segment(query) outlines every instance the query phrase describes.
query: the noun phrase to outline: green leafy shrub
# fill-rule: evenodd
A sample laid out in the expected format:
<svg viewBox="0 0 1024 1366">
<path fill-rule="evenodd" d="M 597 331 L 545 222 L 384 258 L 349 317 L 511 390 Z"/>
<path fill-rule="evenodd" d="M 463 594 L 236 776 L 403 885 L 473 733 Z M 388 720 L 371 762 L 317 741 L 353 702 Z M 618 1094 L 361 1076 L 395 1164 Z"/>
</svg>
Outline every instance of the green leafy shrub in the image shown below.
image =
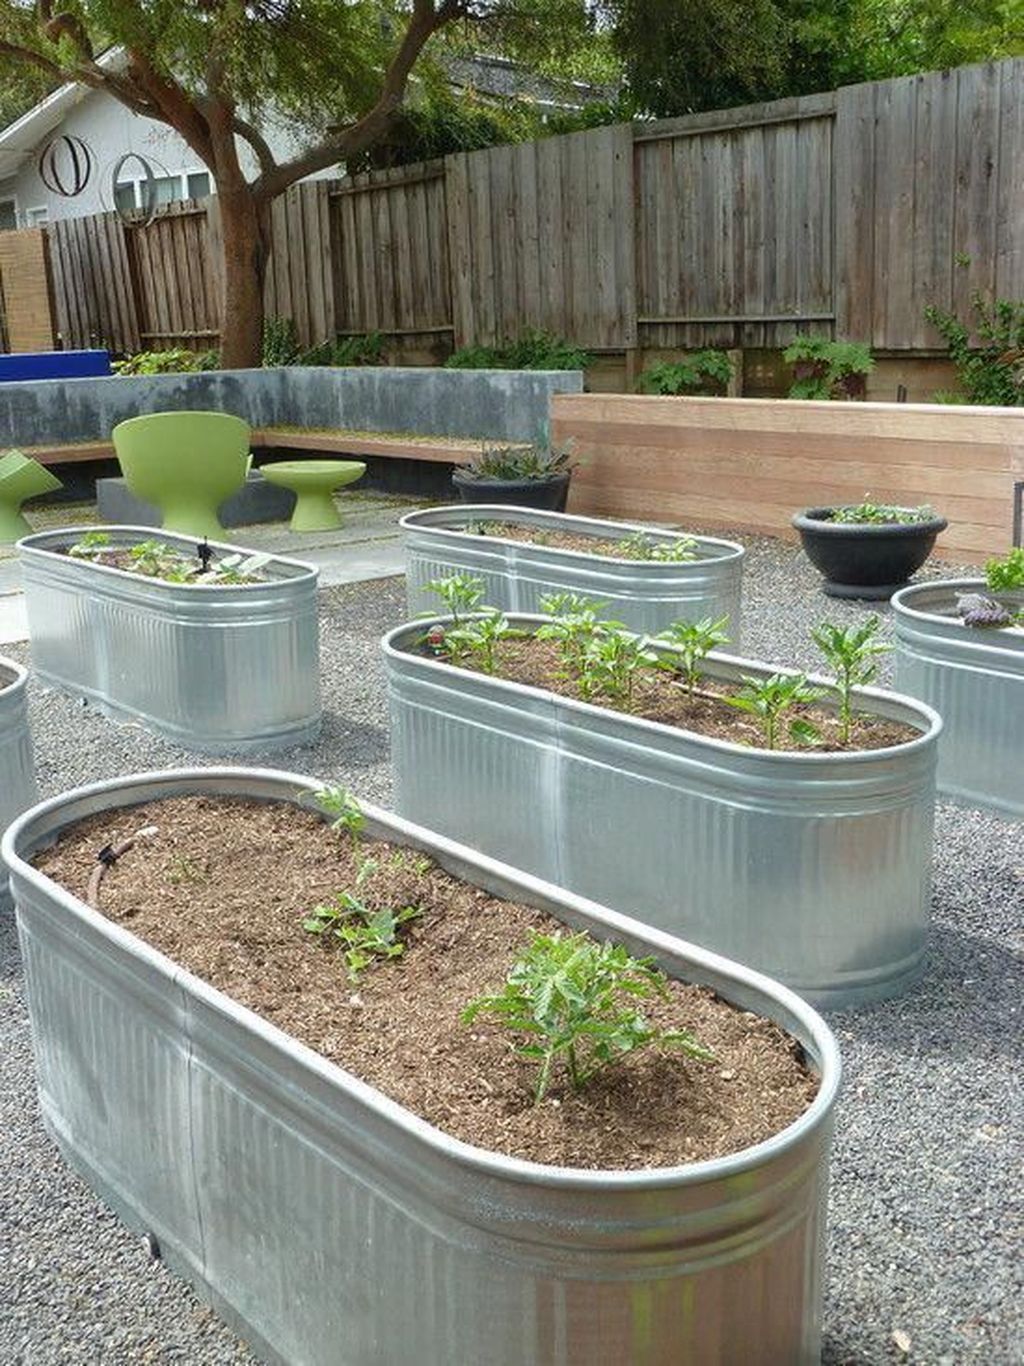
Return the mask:
<svg viewBox="0 0 1024 1366">
<path fill-rule="evenodd" d="M 655 362 L 645 368 L 638 381 L 638 388 L 644 393 L 666 395 L 723 395 L 734 376 L 733 362 L 726 352 L 718 349 L 703 349 L 690 354 L 680 362 Z"/>
<path fill-rule="evenodd" d="M 510 481 L 544 479 L 557 474 L 568 473 L 572 468 L 572 442 L 558 448 L 551 448 L 537 442 L 502 446 L 482 446 L 480 454 L 470 462 L 455 467 L 473 479 Z"/>
<path fill-rule="evenodd" d="M 964 401 L 975 405 L 1024 406 L 1024 300 L 986 299 L 977 291 L 970 296 L 972 317 L 969 322 L 962 321 L 954 314 L 932 305 L 925 309 L 925 317 L 941 334 L 955 368 L 962 391 L 962 397 L 944 395 L 942 401 Z M 972 332 L 980 344 L 972 347 Z"/>
<path fill-rule="evenodd" d="M 116 374 L 124 376 L 198 372 L 216 369 L 219 364 L 219 352 L 213 349 L 199 352 L 182 348 L 140 352 L 126 358 L 112 362 L 112 368 Z"/>
<path fill-rule="evenodd" d="M 589 354 L 569 341 L 542 330 L 528 329 L 516 339 L 506 338 L 496 345 L 475 345 L 458 348 L 445 363 L 446 368 L 484 369 L 583 370 L 592 362 Z"/>
<path fill-rule="evenodd" d="M 869 495 L 865 495 L 865 499 L 861 504 L 849 506 L 832 508 L 829 520 L 835 523 L 846 525 L 869 524 L 911 524 L 929 521 L 935 517 L 934 509 L 929 505 L 922 505 L 915 507 L 901 507 L 894 505 L 876 504 L 871 501 Z"/>
<path fill-rule="evenodd" d="M 783 359 L 793 366 L 794 381 L 789 391 L 789 397 L 793 399 L 828 400 L 844 400 L 863 399 L 866 392 L 866 376 L 875 368 L 868 344 L 813 336 L 797 336 L 783 353 Z"/>
<path fill-rule="evenodd" d="M 659 1029 L 647 1020 L 637 1002 L 668 996 L 667 980 L 650 959 L 635 959 L 620 945 L 596 942 L 585 932 L 568 935 L 535 933 L 509 972 L 501 993 L 475 999 L 462 1010 L 463 1023 L 473 1023 L 482 1013 L 491 1016 L 512 1032 L 527 1037 L 518 1049 L 519 1055 L 539 1067 L 533 1102 L 544 1100 L 556 1062 L 564 1063 L 572 1090 L 580 1090 L 599 1072 L 635 1052 L 650 1047 L 677 1047 L 696 1058 L 710 1062 L 714 1055 L 688 1031 Z"/>
<path fill-rule="evenodd" d="M 262 365 L 267 368 L 294 365 L 300 350 L 294 321 L 290 318 L 270 317 L 264 321 L 262 344 Z"/>
<path fill-rule="evenodd" d="M 388 359 L 386 342 L 382 333 L 374 331 L 369 333 L 337 337 L 323 341 L 305 351 L 299 352 L 292 363 L 297 365 L 346 367 L 351 366 L 373 366 L 386 364 Z"/>
<path fill-rule="evenodd" d="M 1024 588 L 1024 548 L 1013 548 L 1004 558 L 990 558 L 985 565 L 987 584 L 991 591 L 1010 591 Z"/>
</svg>

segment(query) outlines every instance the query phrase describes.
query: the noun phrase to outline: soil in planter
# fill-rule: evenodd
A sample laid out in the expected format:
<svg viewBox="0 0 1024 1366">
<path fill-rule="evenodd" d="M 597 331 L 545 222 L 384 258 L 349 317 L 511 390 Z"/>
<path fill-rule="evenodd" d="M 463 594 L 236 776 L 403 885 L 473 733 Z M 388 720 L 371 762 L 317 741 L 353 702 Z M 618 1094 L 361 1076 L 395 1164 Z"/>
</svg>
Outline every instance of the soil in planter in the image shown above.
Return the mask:
<svg viewBox="0 0 1024 1366">
<path fill-rule="evenodd" d="M 254 558 L 260 566 L 267 557 L 251 552 L 236 552 L 226 556 L 209 550 L 206 569 L 198 553 L 189 553 L 163 543 L 152 543 L 160 546 L 153 554 L 140 556 L 134 552 L 150 543 L 140 542 L 133 546 L 98 547 L 87 554 L 75 553 L 72 545 L 56 547 L 56 552 L 69 558 L 118 570 L 133 576 L 167 583 L 222 587 L 266 582 L 267 576 L 257 567 L 241 574 L 239 566 Z"/>
<path fill-rule="evenodd" d="M 354 987 L 332 942 L 302 930 L 301 919 L 342 890 L 353 890 L 357 857 L 349 836 L 331 831 L 316 814 L 287 804 L 187 796 L 92 817 L 69 830 L 34 862 L 44 873 L 84 900 L 98 850 L 151 825 L 156 827 L 108 871 L 98 896 L 103 913 L 205 980 L 453 1136 L 485 1148 L 547 1164 L 604 1169 L 651 1168 L 722 1156 L 764 1140 L 796 1120 L 812 1101 L 819 1084 L 805 1065 L 800 1045 L 772 1022 L 731 1006 L 707 990 L 672 980 L 666 1000 L 651 1002 L 646 1014 L 661 1026 L 690 1029 L 716 1056 L 709 1064 L 670 1050 L 638 1052 L 575 1094 L 559 1078 L 541 1105 L 531 1103 L 535 1070 L 516 1056 L 508 1032 L 482 1018 L 467 1027 L 458 1019 L 463 1006 L 481 993 L 497 991 L 531 931 L 564 928 L 538 910 L 501 900 L 450 876 L 418 852 L 363 838 L 359 849 L 378 863 L 358 893 L 373 908 L 419 906 L 423 914 L 403 927 L 405 954 L 369 968 Z"/>
<path fill-rule="evenodd" d="M 764 746 L 762 729 L 752 715 L 729 706 L 722 698 L 739 690 L 739 682 L 729 685 L 705 675 L 694 694 L 688 693 L 672 672 L 648 667 L 635 675 L 631 704 L 606 698 L 585 699 L 606 707 L 703 735 L 757 748 Z M 822 705 L 796 705 L 781 718 L 776 750 L 806 753 L 868 751 L 906 743 L 919 738 L 921 731 L 911 725 L 872 715 L 854 715 L 849 744 L 840 744 L 837 712 Z M 565 676 L 555 643 L 529 637 L 498 642 L 496 675 L 582 701 L 577 682 Z M 812 746 L 798 744 L 788 733 L 788 723 L 796 717 L 810 722 L 820 731 L 821 741 Z M 475 671 L 472 659 L 460 666 Z"/>
<path fill-rule="evenodd" d="M 541 526 L 493 521 L 471 521 L 454 529 L 466 534 L 590 554 L 605 558 L 667 563 L 688 563 L 701 558 L 698 550 L 680 559 L 672 558 L 655 560 L 650 556 L 638 555 L 635 541 L 625 535 L 619 540 L 583 534 L 549 530 Z M 649 542 L 652 547 L 669 548 L 674 542 L 651 537 Z M 677 540 L 686 541 L 691 538 L 680 532 Z"/>
</svg>

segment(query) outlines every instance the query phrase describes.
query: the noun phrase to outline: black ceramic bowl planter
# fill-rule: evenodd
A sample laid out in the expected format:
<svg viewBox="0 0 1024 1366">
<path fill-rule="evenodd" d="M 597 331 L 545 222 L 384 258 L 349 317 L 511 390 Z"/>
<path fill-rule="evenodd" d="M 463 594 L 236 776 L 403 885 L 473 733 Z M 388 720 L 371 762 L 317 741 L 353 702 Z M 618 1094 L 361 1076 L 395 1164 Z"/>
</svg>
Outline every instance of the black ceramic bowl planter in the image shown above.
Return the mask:
<svg viewBox="0 0 1024 1366">
<path fill-rule="evenodd" d="M 551 511 L 564 512 L 566 507 L 571 472 L 563 471 L 537 477 L 508 480 L 479 477 L 457 467 L 452 474 L 453 483 L 462 501 L 468 503 L 493 504 L 505 504 Z"/>
<path fill-rule="evenodd" d="M 911 576 L 928 559 L 938 534 L 947 527 L 947 519 L 936 516 L 905 522 L 838 522 L 832 520 L 834 507 L 815 507 L 793 516 L 793 524 L 800 533 L 804 551 L 824 578 L 824 592 L 832 597 L 874 600 L 886 600 L 909 580 Z"/>
</svg>

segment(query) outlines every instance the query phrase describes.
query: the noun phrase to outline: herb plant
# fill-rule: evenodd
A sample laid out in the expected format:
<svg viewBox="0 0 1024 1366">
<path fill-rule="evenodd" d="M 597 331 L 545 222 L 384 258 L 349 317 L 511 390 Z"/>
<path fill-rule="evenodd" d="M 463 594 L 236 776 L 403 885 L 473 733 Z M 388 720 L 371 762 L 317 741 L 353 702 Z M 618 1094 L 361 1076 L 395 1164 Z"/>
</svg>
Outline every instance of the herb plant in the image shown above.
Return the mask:
<svg viewBox="0 0 1024 1366">
<path fill-rule="evenodd" d="M 1024 547 L 1015 547 L 1003 558 L 991 558 L 985 564 L 987 586 L 993 591 L 1011 591 L 1024 588 Z"/>
<path fill-rule="evenodd" d="M 702 394 L 714 396 L 724 394 L 733 378 L 734 368 L 732 361 L 726 351 L 710 348 L 693 352 L 677 363 L 660 361 L 650 364 L 639 377 L 638 387 L 643 393 L 665 395 L 693 395 Z"/>
<path fill-rule="evenodd" d="M 866 392 L 866 377 L 875 368 L 868 344 L 841 340 L 831 340 L 818 336 L 797 336 L 783 353 L 783 359 L 793 366 L 794 381 L 788 395 L 791 399 L 836 400 L 863 399 Z"/>
<path fill-rule="evenodd" d="M 673 646 L 678 653 L 669 663 L 668 667 L 677 668 L 682 675 L 688 693 L 692 694 L 700 678 L 699 664 L 714 649 L 729 642 L 726 632 L 728 617 L 724 616 L 718 619 L 704 618 L 695 623 L 677 621 L 654 637 L 655 642 L 664 642 Z"/>
<path fill-rule="evenodd" d="M 1011 626 L 1024 619 L 1024 614 L 1020 614 L 1016 617 L 1002 604 L 981 594 L 971 593 L 958 596 L 957 610 L 965 626 L 976 628 L 992 628 L 997 629 Z"/>
<path fill-rule="evenodd" d="M 357 799 L 341 786 L 327 786 L 311 794 L 312 803 L 322 812 L 333 817 L 330 828 L 336 831 L 345 831 L 356 846 L 365 826 L 365 816 Z"/>
<path fill-rule="evenodd" d="M 829 520 L 838 524 L 911 524 L 929 521 L 935 517 L 935 512 L 928 504 L 915 507 L 901 507 L 893 505 L 877 504 L 871 501 L 869 494 L 865 494 L 864 501 L 857 505 L 832 508 Z"/>
<path fill-rule="evenodd" d="M 881 623 L 878 615 L 872 614 L 860 625 L 843 628 L 830 622 L 825 622 L 812 629 L 812 638 L 836 676 L 836 688 L 839 699 L 839 741 L 844 745 L 849 743 L 852 721 L 852 693 L 854 687 L 867 685 L 876 677 L 878 665 L 878 656 L 893 648 L 888 643 L 876 638 Z"/>
<path fill-rule="evenodd" d="M 317 935 L 329 934 L 341 941 L 350 981 L 357 982 L 361 974 L 377 959 L 389 960 L 401 956 L 405 947 L 398 934 L 402 926 L 422 914 L 421 908 L 409 905 L 398 908 L 369 906 L 356 893 L 366 877 L 376 870 L 376 862 L 367 859 L 361 866 L 356 878 L 356 892 L 343 891 L 337 894 L 332 902 L 317 906 L 302 922 L 304 930 Z"/>
<path fill-rule="evenodd" d="M 504 640 L 520 635 L 503 613 L 493 608 L 487 608 L 480 616 L 466 619 L 446 631 L 444 635 L 444 647 L 453 663 L 471 658 L 481 671 L 493 675 L 496 665 L 496 647 Z"/>
<path fill-rule="evenodd" d="M 481 603 L 484 593 L 484 582 L 476 576 L 464 574 L 453 574 L 448 576 L 428 581 L 425 586 L 427 590 L 437 595 L 446 607 L 457 626 L 463 615 L 473 612 Z"/>
<path fill-rule="evenodd" d="M 540 443 L 525 443 L 516 445 L 494 446 L 483 445 L 480 453 L 472 462 L 455 467 L 472 479 L 508 481 L 539 480 L 569 472 L 573 467 L 571 460 L 571 444 L 553 450 Z"/>
<path fill-rule="evenodd" d="M 805 674 L 786 675 L 776 673 L 765 680 L 744 675 L 742 689 L 736 694 L 722 698 L 728 705 L 754 715 L 761 724 L 766 749 L 773 750 L 777 747 L 780 723 L 784 715 L 794 706 L 815 702 L 825 694 L 823 689 L 809 685 Z M 816 728 L 804 718 L 796 718 L 790 722 L 788 729 L 790 737 L 799 744 L 815 744 L 821 737 Z"/>
<path fill-rule="evenodd" d="M 637 531 L 617 542 L 616 547 L 625 557 L 636 560 L 655 562 L 688 562 L 697 558 L 697 542 L 690 537 L 681 537 L 672 542 L 663 542 L 647 535 L 641 531 Z"/>
<path fill-rule="evenodd" d="M 481 1015 L 490 1015 L 512 1032 L 528 1036 L 516 1051 L 539 1068 L 533 1102 L 540 1103 L 547 1093 L 556 1063 L 563 1062 L 571 1088 L 577 1092 L 601 1070 L 646 1047 L 678 1047 L 693 1057 L 710 1062 L 714 1055 L 686 1030 L 662 1030 L 647 1021 L 638 1002 L 668 995 L 667 981 L 650 959 L 633 959 L 623 946 L 596 942 L 585 933 L 569 935 L 535 933 L 509 972 L 502 992 L 473 1000 L 462 1012 L 463 1023 L 472 1023 Z"/>
</svg>

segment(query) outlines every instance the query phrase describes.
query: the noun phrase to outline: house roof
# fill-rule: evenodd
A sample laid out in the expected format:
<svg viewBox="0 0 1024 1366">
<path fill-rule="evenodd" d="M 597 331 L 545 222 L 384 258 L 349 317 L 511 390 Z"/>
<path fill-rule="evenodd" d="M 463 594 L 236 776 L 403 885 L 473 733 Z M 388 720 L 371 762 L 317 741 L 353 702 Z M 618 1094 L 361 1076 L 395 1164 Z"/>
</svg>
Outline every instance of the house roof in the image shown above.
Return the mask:
<svg viewBox="0 0 1024 1366">
<path fill-rule="evenodd" d="M 58 127 L 68 112 L 91 93 L 91 87 L 70 81 L 53 91 L 31 109 L 0 132 L 0 181 L 13 176 L 32 155 L 46 136 Z M 97 59 L 97 64 L 104 68 L 116 67 L 124 57 L 121 48 L 110 48 Z"/>
</svg>

